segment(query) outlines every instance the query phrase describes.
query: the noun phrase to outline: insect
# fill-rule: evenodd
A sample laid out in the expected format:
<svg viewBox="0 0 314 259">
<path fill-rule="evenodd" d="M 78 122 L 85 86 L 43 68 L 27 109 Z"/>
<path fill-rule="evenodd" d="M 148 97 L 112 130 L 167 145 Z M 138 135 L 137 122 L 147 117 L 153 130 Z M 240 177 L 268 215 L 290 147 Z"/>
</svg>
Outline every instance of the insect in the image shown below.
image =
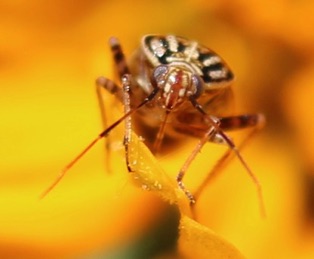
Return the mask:
<svg viewBox="0 0 314 259">
<path fill-rule="evenodd" d="M 183 180 L 189 166 L 204 145 L 209 142 L 226 145 L 239 160 L 256 185 L 260 201 L 262 201 L 262 191 L 258 180 L 246 163 L 234 143 L 227 135 L 225 131 L 251 127 L 255 129 L 263 127 L 265 119 L 263 114 L 251 114 L 228 116 L 228 111 L 233 99 L 232 95 L 231 84 L 234 78 L 233 73 L 223 59 L 213 51 L 195 41 L 172 35 L 148 35 L 143 37 L 140 46 L 133 55 L 128 63 L 124 55 L 119 41 L 115 38 L 111 38 L 109 42 L 115 64 L 122 86 L 107 78 L 103 77 L 98 78 L 96 85 L 99 99 L 101 104 L 101 88 L 112 94 L 124 104 L 125 114 L 102 132 L 76 157 L 61 171 L 59 176 L 51 186 L 44 192 L 43 196 L 50 192 L 76 162 L 99 140 L 106 137 L 120 122 L 127 121 L 125 129 L 124 143 L 126 156 L 126 163 L 129 173 L 133 170 L 128 158 L 131 130 L 134 126 L 137 133 L 144 136 L 146 143 L 153 153 L 161 152 L 163 148 L 168 146 L 169 141 L 181 143 L 186 135 L 198 138 L 199 142 L 191 153 L 186 159 L 176 178 L 178 186 L 186 195 L 191 203 L 195 202 L 193 195 L 184 185 Z"/>
</svg>

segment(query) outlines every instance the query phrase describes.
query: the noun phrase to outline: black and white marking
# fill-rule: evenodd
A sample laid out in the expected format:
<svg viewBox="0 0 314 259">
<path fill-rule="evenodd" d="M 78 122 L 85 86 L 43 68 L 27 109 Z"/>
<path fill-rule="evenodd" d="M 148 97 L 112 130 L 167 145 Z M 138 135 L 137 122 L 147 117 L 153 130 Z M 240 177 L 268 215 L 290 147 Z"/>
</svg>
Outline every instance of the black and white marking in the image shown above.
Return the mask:
<svg viewBox="0 0 314 259">
<path fill-rule="evenodd" d="M 195 41 L 191 41 L 184 38 L 172 35 L 163 36 L 161 35 L 148 35 L 143 37 L 142 42 L 142 49 L 146 56 L 153 66 L 157 66 L 163 64 L 189 67 L 192 71 L 202 77 L 208 89 L 211 89 L 215 87 L 220 87 L 229 86 L 234 77 L 232 72 L 226 63 L 213 51 L 201 45 Z"/>
</svg>

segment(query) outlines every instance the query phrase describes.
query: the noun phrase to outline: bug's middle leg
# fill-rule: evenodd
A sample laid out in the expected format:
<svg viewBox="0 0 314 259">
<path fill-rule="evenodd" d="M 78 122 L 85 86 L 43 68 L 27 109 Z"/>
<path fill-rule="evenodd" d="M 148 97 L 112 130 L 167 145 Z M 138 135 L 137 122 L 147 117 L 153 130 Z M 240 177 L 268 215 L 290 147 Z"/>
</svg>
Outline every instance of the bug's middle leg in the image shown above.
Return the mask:
<svg viewBox="0 0 314 259">
<path fill-rule="evenodd" d="M 112 94 L 116 97 L 116 99 L 122 102 L 122 95 L 123 95 L 121 87 L 116 84 L 116 83 L 109 79 L 104 77 L 99 77 L 96 81 L 96 91 L 102 122 L 103 128 L 106 129 L 111 121 L 108 121 L 108 117 L 106 111 L 105 101 L 106 103 L 104 91 L 108 92 Z M 111 155 L 110 157 L 111 151 L 111 140 L 109 135 L 105 140 L 106 160 L 105 162 L 107 171 L 111 173 Z"/>
</svg>

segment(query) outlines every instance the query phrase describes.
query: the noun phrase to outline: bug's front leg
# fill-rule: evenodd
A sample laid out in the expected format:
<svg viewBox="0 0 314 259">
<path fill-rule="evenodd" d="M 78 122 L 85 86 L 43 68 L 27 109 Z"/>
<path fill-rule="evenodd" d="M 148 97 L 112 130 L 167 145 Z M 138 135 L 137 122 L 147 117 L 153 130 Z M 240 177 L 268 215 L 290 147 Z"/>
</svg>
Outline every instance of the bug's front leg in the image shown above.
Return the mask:
<svg viewBox="0 0 314 259">
<path fill-rule="evenodd" d="M 254 114 L 242 115 L 219 118 L 217 124 L 212 120 L 211 116 L 207 115 L 203 113 L 209 124 L 208 127 L 213 128 L 213 134 L 208 135 L 207 141 L 218 144 L 223 144 L 229 147 L 225 154 L 219 160 L 209 175 L 208 178 L 202 185 L 197 192 L 196 195 L 197 197 L 201 191 L 204 187 L 210 178 L 218 171 L 232 158 L 231 154 L 238 158 L 238 159 L 246 170 L 256 187 L 258 196 L 260 211 L 263 218 L 266 214 L 261 185 L 256 175 L 252 171 L 240 153 L 240 149 L 245 145 L 250 138 L 264 126 L 265 122 L 265 118 L 263 114 Z M 239 146 L 236 146 L 230 138 L 225 134 L 224 130 L 234 130 L 249 127 L 253 128 L 250 133 L 249 133 Z M 203 137 L 198 144 L 199 148 L 195 148 L 187 161 L 191 161 L 187 164 L 189 165 L 195 157 L 197 153 L 206 142 L 206 138 Z M 190 132 L 194 131 L 198 134 L 196 129 L 191 128 Z M 185 190 L 184 185 L 181 189 Z M 185 194 L 189 197 L 188 193 Z M 209 133 L 207 132 L 205 136 Z"/>
<path fill-rule="evenodd" d="M 220 118 L 220 127 L 221 131 L 217 134 L 223 141 L 222 143 L 226 144 L 230 148 L 222 157 L 218 162 L 211 173 L 211 174 L 215 174 L 215 170 L 218 170 L 222 167 L 228 162 L 228 158 L 233 158 L 229 156 L 232 154 L 237 157 L 246 170 L 249 176 L 252 180 L 256 187 L 258 196 L 260 212 L 261 216 L 264 217 L 266 216 L 266 212 L 262 190 L 262 187 L 257 177 L 250 168 L 240 153 L 240 149 L 244 147 L 247 142 L 251 139 L 253 135 L 257 133 L 260 129 L 264 127 L 265 123 L 265 115 L 257 113 L 259 114 L 250 114 L 234 116 Z M 252 128 L 251 132 L 244 139 L 241 144 L 236 147 L 232 140 L 224 133 L 224 130 L 233 130 L 247 128 L 249 127 Z"/>
<path fill-rule="evenodd" d="M 129 145 L 131 141 L 132 131 L 132 123 L 131 116 L 127 116 L 125 120 L 125 125 L 124 140 L 123 145 L 124 143 L 125 151 L 126 165 L 129 172 L 133 172 L 134 170 L 132 169 L 129 157 Z M 122 77 L 123 93 L 124 113 L 126 114 L 130 112 L 131 110 L 131 100 L 130 96 L 131 88 L 131 74 L 127 74 Z"/>
<path fill-rule="evenodd" d="M 179 188 L 183 191 L 190 201 L 191 205 L 195 203 L 195 199 L 191 192 L 186 188 L 183 182 L 183 179 L 187 170 L 190 165 L 202 148 L 208 141 L 214 137 L 216 133 L 215 129 L 212 125 L 209 129 L 199 141 L 199 142 L 184 163 L 179 172 L 176 179 L 178 184 Z"/>
<path fill-rule="evenodd" d="M 131 99 L 130 95 L 131 91 L 131 74 L 126 74 L 121 77 L 122 88 L 117 85 L 111 80 L 104 77 L 99 77 L 96 82 L 96 89 L 102 117 L 104 128 L 107 128 L 107 118 L 105 110 L 104 100 L 102 92 L 102 88 L 106 90 L 115 96 L 118 100 L 122 102 L 124 106 L 124 113 L 126 114 L 131 111 Z M 126 162 L 127 168 L 129 172 L 133 171 L 130 164 L 129 159 L 129 151 L 128 147 L 131 140 L 131 131 L 132 127 L 131 116 L 125 117 L 125 126 L 124 141 Z M 107 169 L 110 171 L 110 139 L 108 136 L 105 140 L 106 157 L 106 161 Z"/>
<path fill-rule="evenodd" d="M 259 130 L 263 127 L 265 123 L 265 119 L 263 114 L 245 114 L 247 115 L 242 115 L 226 117 L 220 118 L 220 127 L 224 130 L 234 130 L 251 127 L 251 130 L 245 137 L 237 146 L 238 150 L 241 151 Z M 205 179 L 198 188 L 194 194 L 196 198 L 201 195 L 201 194 L 204 189 L 208 184 L 223 168 L 225 166 L 232 160 L 235 156 L 234 152 L 229 148 L 221 157 L 216 163 L 214 167 L 210 171 Z M 225 142 L 221 141 L 221 137 L 219 137 L 210 141 L 219 144 L 226 144 Z M 259 206 L 263 209 L 263 204 Z"/>
</svg>

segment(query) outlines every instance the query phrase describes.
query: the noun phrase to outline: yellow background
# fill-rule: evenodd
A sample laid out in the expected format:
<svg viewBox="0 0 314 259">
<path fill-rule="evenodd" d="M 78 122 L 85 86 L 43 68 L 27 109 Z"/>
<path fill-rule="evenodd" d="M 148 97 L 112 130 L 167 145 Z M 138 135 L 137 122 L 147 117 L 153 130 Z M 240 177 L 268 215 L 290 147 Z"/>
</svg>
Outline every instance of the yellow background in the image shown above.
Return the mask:
<svg viewBox="0 0 314 259">
<path fill-rule="evenodd" d="M 313 211 L 306 201 L 314 202 L 310 195 L 313 184 L 313 103 L 314 89 L 313 84 L 314 4 L 309 1 L 232 1 L 73 1 L 1 1 L 0 2 L 0 187 L 0 258 L 54 258 L 86 254 L 101 247 L 109 247 L 140 233 L 156 221 L 165 206 L 154 194 L 136 189 L 127 182 L 122 152 L 113 153 L 115 175 L 105 175 L 103 145 L 99 144 L 75 166 L 58 187 L 43 200 L 38 200 L 39 195 L 51 182 L 64 165 L 102 130 L 94 86 L 95 79 L 100 75 L 111 77 L 113 73 L 110 52 L 106 41 L 113 35 L 120 39 L 128 56 L 137 47 L 141 36 L 150 33 L 172 33 L 195 39 L 219 53 L 233 69 L 237 79 L 234 87 L 238 112 L 264 111 L 268 119 L 267 126 L 242 153 L 262 183 L 268 216 L 266 220 L 260 219 L 255 190 L 244 170 L 236 160 L 226 167 L 225 171 L 209 184 L 199 199 L 195 209 L 198 221 L 211 228 L 232 243 L 249 258 L 313 258 Z M 173 177 L 193 146 L 194 141 L 184 149 L 167 155 L 161 160 Z M 206 163 L 215 149 L 209 144 L 187 176 L 186 182 L 194 190 L 201 180 L 197 175 L 199 166 L 211 168 Z"/>
</svg>

